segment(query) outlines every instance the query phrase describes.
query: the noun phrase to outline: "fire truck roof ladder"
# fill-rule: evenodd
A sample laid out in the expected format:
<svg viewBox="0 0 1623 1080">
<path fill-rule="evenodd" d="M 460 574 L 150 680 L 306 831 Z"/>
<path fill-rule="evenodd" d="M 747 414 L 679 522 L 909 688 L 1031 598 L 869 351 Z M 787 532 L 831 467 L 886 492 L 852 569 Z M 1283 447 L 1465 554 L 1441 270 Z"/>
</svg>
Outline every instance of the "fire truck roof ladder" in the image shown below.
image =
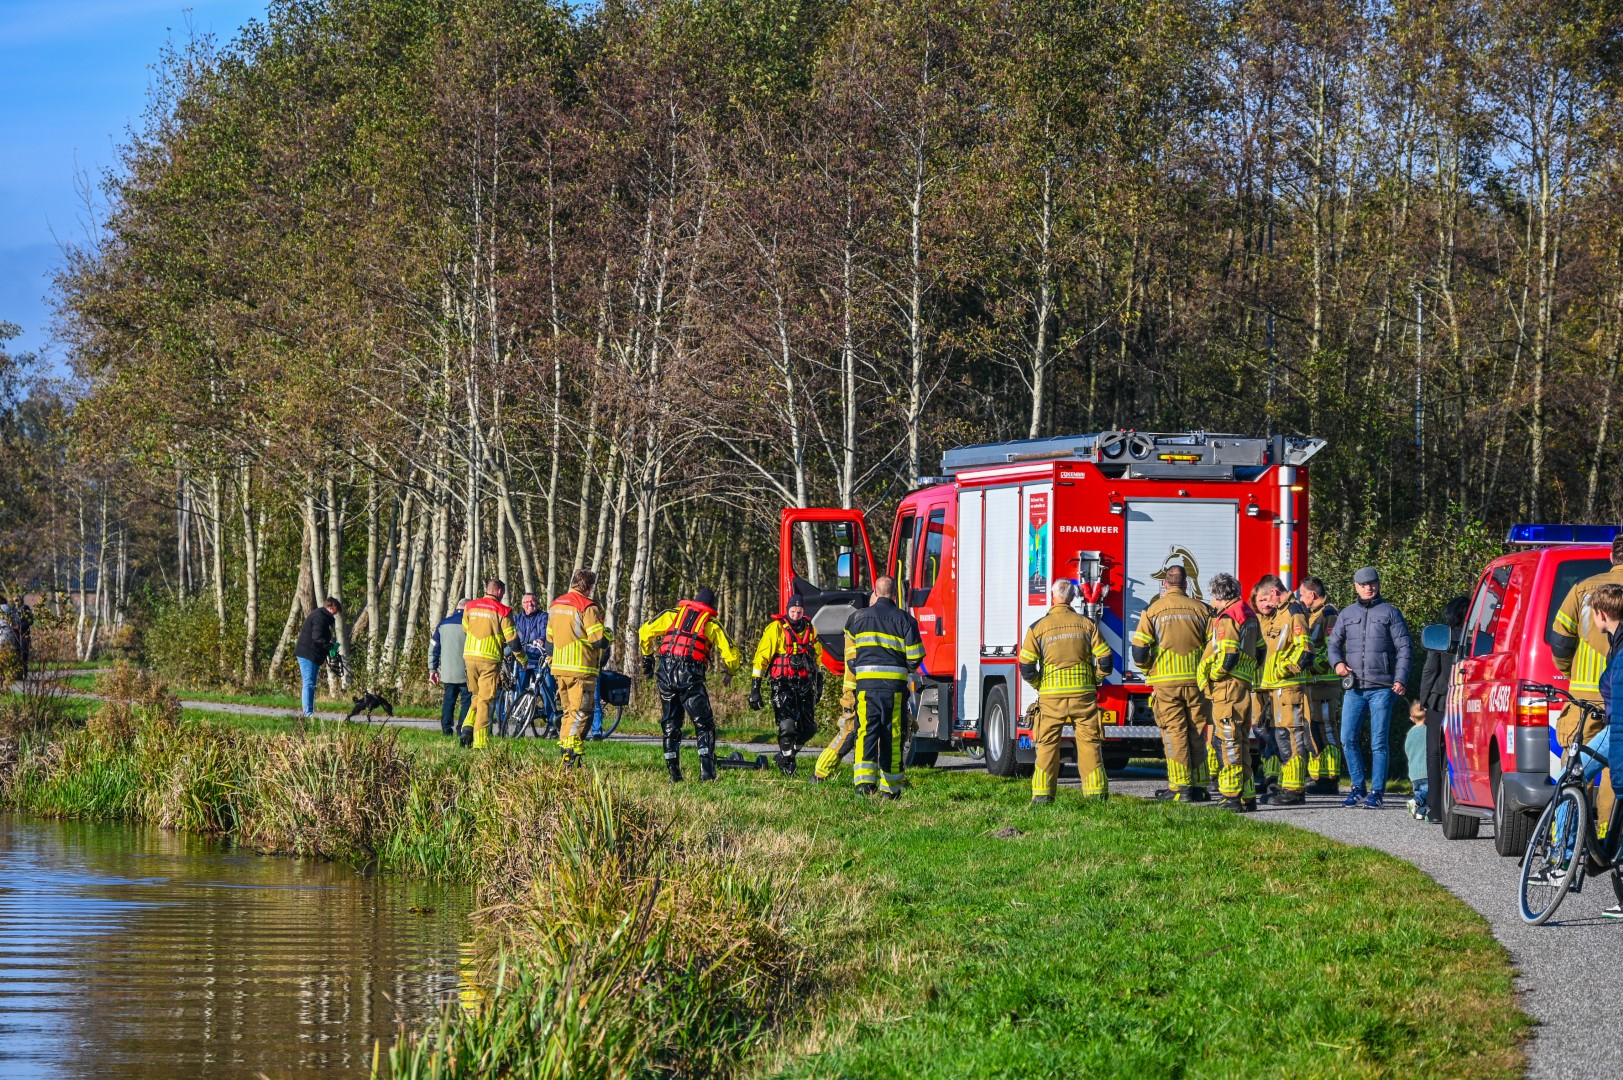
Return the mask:
<svg viewBox="0 0 1623 1080">
<path fill-rule="evenodd" d="M 1111 476 L 1155 478 L 1230 479 L 1252 476 L 1273 465 L 1302 466 L 1326 445 L 1323 439 L 1289 436 L 1258 438 L 1208 432 L 1154 433 L 1114 430 L 1098 433 L 983 444 L 956 448 L 943 453 L 942 472 L 953 477 L 966 470 L 1021 463 L 1060 461 L 1088 462 Z"/>
</svg>

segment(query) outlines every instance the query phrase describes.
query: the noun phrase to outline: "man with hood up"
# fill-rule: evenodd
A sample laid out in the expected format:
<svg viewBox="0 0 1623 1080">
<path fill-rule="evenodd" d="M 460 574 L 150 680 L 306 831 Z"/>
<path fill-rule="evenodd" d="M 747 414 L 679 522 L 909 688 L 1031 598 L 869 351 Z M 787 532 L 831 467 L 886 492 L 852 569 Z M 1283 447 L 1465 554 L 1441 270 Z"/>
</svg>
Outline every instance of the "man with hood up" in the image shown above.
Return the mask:
<svg viewBox="0 0 1623 1080">
<path fill-rule="evenodd" d="M 730 685 L 732 675 L 739 669 L 742 660 L 717 619 L 715 592 L 702 586 L 692 595 L 638 629 L 644 675 L 654 675 L 661 699 L 664 751 L 671 782 L 683 780 L 679 760 L 685 713 L 695 729 L 700 765 L 700 779 L 706 781 L 715 779 L 715 723 L 705 681 L 712 653 L 718 651 L 726 669 L 723 682 Z"/>
</svg>

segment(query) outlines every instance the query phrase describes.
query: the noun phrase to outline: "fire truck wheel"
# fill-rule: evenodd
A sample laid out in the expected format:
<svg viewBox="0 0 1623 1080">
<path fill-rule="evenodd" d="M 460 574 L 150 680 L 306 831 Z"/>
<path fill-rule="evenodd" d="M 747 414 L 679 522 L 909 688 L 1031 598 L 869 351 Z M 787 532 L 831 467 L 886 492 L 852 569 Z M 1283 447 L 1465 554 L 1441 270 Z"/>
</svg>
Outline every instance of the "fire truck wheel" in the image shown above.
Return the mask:
<svg viewBox="0 0 1623 1080">
<path fill-rule="evenodd" d="M 1131 752 L 1124 748 L 1117 749 L 1107 744 L 1102 755 L 1107 773 L 1118 773 L 1127 769 L 1131 760 Z"/>
<path fill-rule="evenodd" d="M 935 768 L 938 758 L 938 751 L 915 751 L 907 766 L 911 768 Z"/>
<path fill-rule="evenodd" d="M 988 694 L 983 712 L 983 741 L 986 747 L 985 763 L 989 774 L 1002 777 L 1013 777 L 1019 774 L 1016 753 L 1015 728 L 1009 706 L 1006 687 L 1000 684 L 993 687 Z"/>
</svg>

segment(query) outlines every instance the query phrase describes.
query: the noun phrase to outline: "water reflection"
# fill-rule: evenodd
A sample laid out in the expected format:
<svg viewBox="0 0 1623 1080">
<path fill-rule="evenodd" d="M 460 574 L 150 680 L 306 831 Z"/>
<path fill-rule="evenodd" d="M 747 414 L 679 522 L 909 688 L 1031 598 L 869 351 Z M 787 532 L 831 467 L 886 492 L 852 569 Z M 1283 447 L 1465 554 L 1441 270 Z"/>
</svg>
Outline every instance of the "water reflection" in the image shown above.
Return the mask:
<svg viewBox="0 0 1623 1080">
<path fill-rule="evenodd" d="M 204 839 L 146 829 L 52 822 L 0 814 L 0 1075 L 10 1078 L 115 1075 L 132 1077 L 302 1075 L 317 1072 L 366 1074 L 375 1039 L 391 1040 L 402 1023 L 414 1028 L 456 995 L 459 946 L 468 905 L 465 892 L 361 874 L 334 864 L 234 853 Z"/>
</svg>

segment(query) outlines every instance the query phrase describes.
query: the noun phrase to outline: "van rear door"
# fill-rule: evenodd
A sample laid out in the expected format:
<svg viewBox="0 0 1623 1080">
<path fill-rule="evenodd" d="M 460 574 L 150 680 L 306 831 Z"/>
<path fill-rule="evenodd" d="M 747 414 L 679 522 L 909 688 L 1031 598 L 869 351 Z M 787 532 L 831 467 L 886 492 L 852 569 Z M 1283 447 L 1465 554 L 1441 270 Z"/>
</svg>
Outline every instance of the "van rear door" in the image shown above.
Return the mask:
<svg viewBox="0 0 1623 1080">
<path fill-rule="evenodd" d="M 1514 567 L 1507 564 L 1491 568 L 1484 576 L 1471 603 L 1460 645 L 1461 659 L 1454 677 L 1459 680 L 1458 711 L 1444 718 L 1450 781 L 1455 802 L 1486 809 L 1493 804 L 1488 758 L 1498 720 L 1508 710 L 1513 708 L 1517 689 L 1515 651 L 1518 643 L 1512 639 L 1506 602 Z"/>
</svg>

